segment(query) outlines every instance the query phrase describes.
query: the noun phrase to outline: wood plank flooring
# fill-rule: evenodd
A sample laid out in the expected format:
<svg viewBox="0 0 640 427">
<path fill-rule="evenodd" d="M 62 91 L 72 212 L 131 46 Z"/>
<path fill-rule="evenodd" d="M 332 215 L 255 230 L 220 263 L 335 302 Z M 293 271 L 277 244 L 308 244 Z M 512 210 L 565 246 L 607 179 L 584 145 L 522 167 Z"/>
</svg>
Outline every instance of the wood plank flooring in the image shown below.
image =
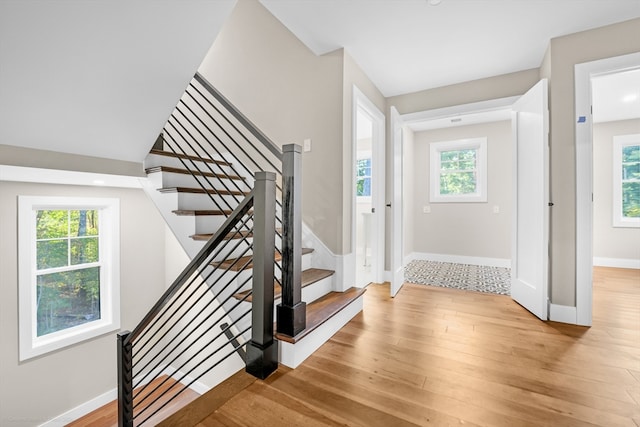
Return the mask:
<svg viewBox="0 0 640 427">
<path fill-rule="evenodd" d="M 167 403 L 169 397 L 173 396 L 178 391 L 183 385 L 165 375 L 160 377 L 153 381 L 147 386 L 146 390 L 149 390 L 149 400 L 159 399 L 157 403 L 153 404 L 139 417 L 134 420 L 134 425 L 136 426 L 143 421 L 143 425 L 155 425 L 177 411 L 196 399 L 200 395 L 190 389 L 186 389 L 175 398 L 171 402 Z M 117 418 L 118 412 L 117 405 L 117 401 L 113 401 L 75 421 L 65 426 L 68 427 L 118 427 Z M 145 398 L 148 392 L 142 392 L 141 397 Z M 136 398 L 133 403 L 136 405 L 140 398 Z M 162 398 L 163 394 L 167 398 Z"/>
<path fill-rule="evenodd" d="M 213 426 L 391 426 L 601 426 L 640 427 L 640 271 L 597 268 L 594 275 L 594 322 L 591 328 L 539 321 L 508 297 L 407 284 L 394 299 L 389 298 L 388 285 L 370 285 L 365 296 L 365 309 L 300 366 L 294 370 L 283 368 L 265 381 L 256 381 L 195 426 Z"/>
<path fill-rule="evenodd" d="M 240 372 L 220 390 L 215 389 L 163 422 L 161 426 L 235 427 L 244 426 L 432 426 L 560 426 L 640 427 L 640 270 L 595 268 L 593 326 L 588 328 L 538 320 L 508 297 L 417 285 L 406 284 L 394 299 L 389 298 L 389 285 L 370 285 L 365 294 L 365 309 L 295 370 L 282 367 L 264 382 Z M 114 425 L 110 424 L 74 424 L 79 425 Z"/>
</svg>

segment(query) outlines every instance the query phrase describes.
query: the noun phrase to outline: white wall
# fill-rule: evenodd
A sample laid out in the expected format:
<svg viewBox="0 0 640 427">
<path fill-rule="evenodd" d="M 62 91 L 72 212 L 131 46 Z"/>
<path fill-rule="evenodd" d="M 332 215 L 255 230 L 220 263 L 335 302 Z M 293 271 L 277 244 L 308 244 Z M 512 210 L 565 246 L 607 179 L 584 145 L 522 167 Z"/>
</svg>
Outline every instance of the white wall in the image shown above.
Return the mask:
<svg viewBox="0 0 640 427">
<path fill-rule="evenodd" d="M 628 120 L 593 124 L 593 193 L 594 197 L 593 208 L 593 250 L 595 258 L 604 258 L 614 260 L 634 260 L 640 263 L 640 228 L 621 228 L 612 226 L 613 214 L 612 199 L 613 183 L 612 160 L 613 148 L 613 140 L 614 136 L 640 133 L 640 119 Z"/>
<path fill-rule="evenodd" d="M 413 185 L 412 193 L 405 193 L 412 201 L 413 223 L 409 225 L 413 236 L 413 252 L 509 260 L 511 256 L 512 168 L 512 137 L 510 120 L 491 123 L 415 132 L 414 136 L 412 160 L 413 176 L 407 178 Z M 488 201 L 484 203 L 429 203 L 429 148 L 431 142 L 449 141 L 477 137 L 487 137 L 487 186 Z M 423 206 L 429 206 L 432 213 L 423 213 Z M 497 206 L 500 212 L 497 214 L 492 211 Z"/>
<path fill-rule="evenodd" d="M 0 182 L 0 296 L 0 389 L 0 425 L 10 427 L 35 426 L 54 418 L 116 387 L 116 334 L 112 333 L 23 362 L 18 362 L 18 339 L 17 226 L 17 195 L 88 197 L 111 197 L 120 199 L 121 221 L 121 329 L 132 329 L 163 292 L 165 283 L 164 268 L 157 268 L 164 263 L 165 222 L 142 190 Z"/>
</svg>

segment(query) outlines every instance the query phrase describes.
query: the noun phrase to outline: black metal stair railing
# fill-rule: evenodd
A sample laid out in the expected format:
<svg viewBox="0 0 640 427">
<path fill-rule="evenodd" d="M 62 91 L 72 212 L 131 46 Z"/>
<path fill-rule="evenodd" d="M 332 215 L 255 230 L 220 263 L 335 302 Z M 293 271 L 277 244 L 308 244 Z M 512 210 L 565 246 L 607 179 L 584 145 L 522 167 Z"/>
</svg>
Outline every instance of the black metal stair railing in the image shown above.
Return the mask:
<svg viewBox="0 0 640 427">
<path fill-rule="evenodd" d="M 201 75 L 197 73 L 189 84 L 163 130 L 162 137 L 165 150 L 181 155 L 180 161 L 211 200 L 218 211 L 229 212 L 241 200 L 243 191 L 252 184 L 256 172 L 269 171 L 276 173 L 276 234 L 281 243 L 275 247 L 275 252 L 282 256 L 282 263 L 275 266 L 274 279 L 282 288 L 282 302 L 278 308 L 278 332 L 294 336 L 306 328 L 306 305 L 301 300 L 300 278 L 301 274 L 301 147 L 293 144 L 283 146 L 282 150 Z M 222 166 L 214 160 L 226 159 L 228 163 Z M 244 232 L 249 233 L 247 224 Z"/>
<path fill-rule="evenodd" d="M 241 348 L 246 346 L 247 371 L 263 379 L 277 368 L 278 357 L 273 328 L 273 278 L 275 238 L 275 174 L 267 172 L 256 173 L 254 189 L 238 204 L 222 226 L 193 259 L 133 331 L 123 331 L 118 336 L 118 426 L 144 425 L 153 421 L 153 417 L 197 381 L 231 357 Z M 222 267 L 220 262 L 213 261 L 242 248 L 242 255 L 253 252 L 250 261 L 235 258 L 236 268 Z M 252 292 L 237 300 L 233 296 L 252 281 Z M 248 241 L 244 231 L 249 227 L 253 241 Z M 247 343 L 243 336 L 250 329 L 252 338 Z M 252 263 L 252 274 L 242 273 Z M 251 309 L 244 303 L 252 295 Z"/>
</svg>

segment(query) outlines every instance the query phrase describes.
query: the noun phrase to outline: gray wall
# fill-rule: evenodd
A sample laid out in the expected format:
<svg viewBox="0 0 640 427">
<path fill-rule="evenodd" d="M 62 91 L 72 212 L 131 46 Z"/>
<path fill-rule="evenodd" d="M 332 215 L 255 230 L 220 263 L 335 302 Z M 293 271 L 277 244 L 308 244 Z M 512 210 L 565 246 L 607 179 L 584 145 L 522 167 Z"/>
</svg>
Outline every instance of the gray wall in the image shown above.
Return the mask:
<svg viewBox="0 0 640 427">
<path fill-rule="evenodd" d="M 121 241 L 121 329 L 131 329 L 159 297 L 165 286 L 164 269 L 157 266 L 164 264 L 165 224 L 155 207 L 142 190 L 0 182 L 0 296 L 0 394 L 0 425 L 9 427 L 18 426 L 36 426 L 116 387 L 116 337 L 114 332 L 20 363 L 18 361 L 18 324 L 17 241 L 17 195 L 88 197 L 111 197 L 120 199 Z"/>
<path fill-rule="evenodd" d="M 271 139 L 279 146 L 291 143 L 302 144 L 304 139 L 312 139 L 312 151 L 303 153 L 303 220 L 335 255 L 351 252 L 351 209 L 353 193 L 351 140 L 352 88 L 354 83 L 384 113 L 385 99 L 349 55 L 342 49 L 320 56 L 314 54 L 256 0 L 240 0 L 213 45 L 199 69 L 200 73 L 216 87 Z"/>
<path fill-rule="evenodd" d="M 621 228 L 612 226 L 612 206 L 613 174 L 612 170 L 613 138 L 615 136 L 640 133 L 640 119 L 628 120 L 593 124 L 593 192 L 594 196 L 593 209 L 593 247 L 594 257 L 621 259 L 631 259 L 640 260 L 640 228 Z"/>
<path fill-rule="evenodd" d="M 204 60 L 199 71 L 269 137 L 279 146 L 290 143 L 302 144 L 304 139 L 312 139 L 312 151 L 303 154 L 303 219 L 334 253 L 342 253 L 343 245 L 342 149 L 343 57 L 341 50 L 319 57 L 314 54 L 256 0 L 240 0 Z"/>
<path fill-rule="evenodd" d="M 576 64 L 632 53 L 640 51 L 640 18 L 629 21 L 552 39 L 549 48 L 550 62 L 543 71 L 550 74 L 545 76 L 550 78 L 550 154 L 551 194 L 554 204 L 551 214 L 551 264 L 551 297 L 554 304 L 575 306 L 576 284 L 576 228 L 575 131 L 574 102 L 575 96 L 574 68 Z"/>
<path fill-rule="evenodd" d="M 412 193 L 405 193 L 412 201 L 413 224 L 409 225 L 413 232 L 413 252 L 429 253 L 476 257 L 511 259 L 511 254 L 512 170 L 512 138 L 510 121 L 498 122 L 415 132 L 414 136 L 412 160 L 413 165 Z M 430 180 L 429 153 L 430 143 L 478 137 L 487 137 L 487 203 L 429 203 Z M 423 213 L 423 207 L 429 205 L 432 213 Z M 494 206 L 499 206 L 500 214 L 493 213 Z"/>
</svg>

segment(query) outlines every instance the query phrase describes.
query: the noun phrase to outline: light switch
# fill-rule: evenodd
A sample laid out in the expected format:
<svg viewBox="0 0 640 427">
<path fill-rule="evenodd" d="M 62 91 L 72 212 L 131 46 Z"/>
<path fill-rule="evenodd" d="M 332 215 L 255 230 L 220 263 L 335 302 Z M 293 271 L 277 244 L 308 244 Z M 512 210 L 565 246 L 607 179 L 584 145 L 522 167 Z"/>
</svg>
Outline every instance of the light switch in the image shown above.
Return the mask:
<svg viewBox="0 0 640 427">
<path fill-rule="evenodd" d="M 423 213 L 427 214 L 431 213 L 431 207 L 429 206 L 423 206 Z"/>
<path fill-rule="evenodd" d="M 500 207 L 498 205 L 494 205 L 496 206 L 493 206 L 493 213 L 495 214 L 499 214 L 500 212 Z"/>
<path fill-rule="evenodd" d="M 306 152 L 310 152 L 311 150 L 311 139 L 304 139 L 303 144 L 303 151 Z"/>
</svg>

